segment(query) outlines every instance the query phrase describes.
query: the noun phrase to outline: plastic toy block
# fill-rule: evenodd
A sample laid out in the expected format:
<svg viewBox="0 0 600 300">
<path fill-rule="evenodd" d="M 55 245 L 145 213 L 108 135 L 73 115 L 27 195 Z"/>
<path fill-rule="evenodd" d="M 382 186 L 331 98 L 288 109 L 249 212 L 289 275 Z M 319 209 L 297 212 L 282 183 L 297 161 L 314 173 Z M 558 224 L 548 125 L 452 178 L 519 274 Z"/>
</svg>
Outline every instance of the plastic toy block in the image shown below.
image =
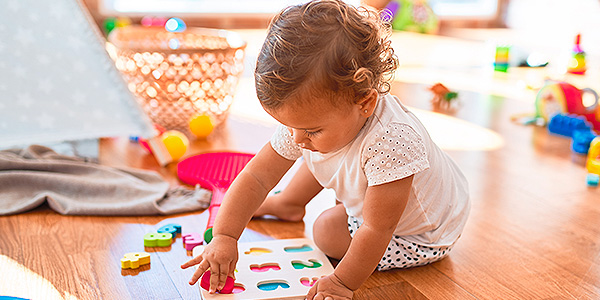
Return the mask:
<svg viewBox="0 0 600 300">
<path fill-rule="evenodd" d="M 592 141 L 589 148 L 587 161 L 586 162 L 586 167 L 589 173 L 600 175 L 600 137 L 595 137 Z"/>
<path fill-rule="evenodd" d="M 167 247 L 171 245 L 172 241 L 172 235 L 169 233 L 148 233 L 144 235 L 144 246 L 147 247 Z"/>
<path fill-rule="evenodd" d="M 134 252 L 130 253 L 126 253 L 122 259 L 121 257 L 121 265 L 122 269 L 129 269 L 127 268 L 134 269 L 138 268 L 142 265 L 149 264 L 150 262 L 150 254 L 149 254 L 145 252 Z"/>
<path fill-rule="evenodd" d="M 225 283 L 224 287 L 220 290 L 219 289 L 218 293 L 223 294 L 231 294 L 233 290 L 234 286 L 234 282 L 233 278 L 228 276 Z M 201 287 L 208 291 L 210 287 L 210 278 L 211 274 L 210 271 L 206 271 L 203 275 L 201 279 L 201 284 L 200 282 Z"/>
<path fill-rule="evenodd" d="M 175 238 L 177 234 L 181 234 L 182 232 L 182 226 L 178 224 L 172 223 L 160 227 L 157 231 L 157 233 L 168 233 L 172 234 L 172 237 Z"/>
<path fill-rule="evenodd" d="M 188 233 L 182 235 L 184 247 L 187 250 L 191 251 L 195 247 L 202 244 L 203 242 L 203 236 L 198 233 Z"/>
<path fill-rule="evenodd" d="M 599 185 L 600 179 L 600 175 L 592 173 L 589 173 L 586 178 L 587 185 L 595 187 Z"/>
<path fill-rule="evenodd" d="M 569 137 L 573 137 L 574 131 L 581 130 L 590 130 L 591 126 L 589 122 L 582 116 L 568 114 L 555 114 L 551 119 L 548 125 L 548 130 L 552 133 Z"/>
<path fill-rule="evenodd" d="M 574 130 L 573 135 L 572 150 L 577 153 L 583 154 L 587 154 L 592 140 L 598 136 L 590 130 Z"/>
</svg>

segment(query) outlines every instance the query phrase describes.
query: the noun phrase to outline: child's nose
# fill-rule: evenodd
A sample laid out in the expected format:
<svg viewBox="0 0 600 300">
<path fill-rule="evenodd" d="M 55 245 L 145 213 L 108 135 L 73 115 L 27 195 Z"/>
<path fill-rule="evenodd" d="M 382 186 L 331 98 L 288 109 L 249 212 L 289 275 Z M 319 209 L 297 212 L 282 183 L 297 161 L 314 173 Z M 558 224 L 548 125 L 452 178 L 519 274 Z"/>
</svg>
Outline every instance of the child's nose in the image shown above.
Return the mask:
<svg viewBox="0 0 600 300">
<path fill-rule="evenodd" d="M 290 129 L 290 133 L 295 143 L 297 144 L 305 142 L 308 140 L 305 136 L 301 130 Z"/>
</svg>

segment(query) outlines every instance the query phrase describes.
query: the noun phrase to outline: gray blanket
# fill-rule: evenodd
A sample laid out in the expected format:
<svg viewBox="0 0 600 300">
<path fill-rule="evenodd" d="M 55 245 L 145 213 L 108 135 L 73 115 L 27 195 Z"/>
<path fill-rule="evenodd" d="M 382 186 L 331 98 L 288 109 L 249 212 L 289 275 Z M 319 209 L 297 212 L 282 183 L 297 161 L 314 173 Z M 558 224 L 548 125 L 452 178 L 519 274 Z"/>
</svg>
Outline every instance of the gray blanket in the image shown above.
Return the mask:
<svg viewBox="0 0 600 300">
<path fill-rule="evenodd" d="M 61 214 L 76 215 L 145 215 L 168 214 L 199 210 L 209 206 L 211 192 L 197 187 L 193 190 L 182 187 L 171 187 L 155 172 L 125 168 L 113 168 L 86 161 L 80 158 L 61 155 L 46 147 L 34 145 L 24 149 L 0 151 L 0 215 L 18 214 L 35 208 L 46 202 L 54 210 Z"/>
</svg>

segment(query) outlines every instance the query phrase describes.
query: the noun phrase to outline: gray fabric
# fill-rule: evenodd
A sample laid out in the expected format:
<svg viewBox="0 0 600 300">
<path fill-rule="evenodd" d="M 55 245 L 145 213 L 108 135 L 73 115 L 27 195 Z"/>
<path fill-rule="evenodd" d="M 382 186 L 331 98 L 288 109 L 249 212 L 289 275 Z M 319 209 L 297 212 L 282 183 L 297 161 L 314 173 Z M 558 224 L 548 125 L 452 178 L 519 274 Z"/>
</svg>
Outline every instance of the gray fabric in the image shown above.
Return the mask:
<svg viewBox="0 0 600 300">
<path fill-rule="evenodd" d="M 0 215 L 16 214 L 30 210 L 47 202 L 51 208 L 61 214 L 70 215 L 145 215 L 170 214 L 203 209 L 209 206 L 211 192 L 197 187 L 193 190 L 182 187 L 171 188 L 156 172 L 127 168 L 113 168 L 86 161 L 80 158 L 60 155 L 49 148 L 37 145 L 22 149 L 0 151 Z"/>
</svg>

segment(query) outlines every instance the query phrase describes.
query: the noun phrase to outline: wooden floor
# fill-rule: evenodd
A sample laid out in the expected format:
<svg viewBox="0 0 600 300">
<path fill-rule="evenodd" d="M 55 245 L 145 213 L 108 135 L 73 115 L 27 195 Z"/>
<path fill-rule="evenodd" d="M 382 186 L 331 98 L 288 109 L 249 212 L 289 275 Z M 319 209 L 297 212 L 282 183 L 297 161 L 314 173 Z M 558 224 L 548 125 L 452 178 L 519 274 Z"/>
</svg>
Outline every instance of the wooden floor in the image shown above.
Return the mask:
<svg viewBox="0 0 600 300">
<path fill-rule="evenodd" d="M 452 111 L 432 112 L 426 85 L 396 82 L 391 90 L 418 113 L 436 140 L 457 162 L 469 180 L 472 200 L 472 211 L 464 233 L 448 258 L 425 267 L 374 273 L 355 294 L 355 299 L 600 299 L 600 188 L 587 188 L 585 181 L 584 157 L 572 154 L 568 139 L 549 134 L 545 128 L 519 125 L 509 120 L 516 114 L 534 111 L 531 102 L 459 90 L 459 102 Z M 17 296 L 34 299 L 200 299 L 198 287 L 187 285 L 191 270 L 180 270 L 179 265 L 191 257 L 183 248 L 180 237 L 169 249 L 143 248 L 143 235 L 167 223 L 179 223 L 187 230 L 202 231 L 206 226 L 207 212 L 199 212 L 165 216 L 125 217 L 61 216 L 44 206 L 33 211 L 13 216 L 0 217 L 0 296 Z M 208 142 L 194 141 L 190 153 L 220 150 L 255 152 L 269 139 L 273 124 L 256 122 L 232 115 L 225 126 Z M 304 222 L 289 223 L 272 220 L 253 220 L 242 236 L 242 241 L 257 241 L 278 238 L 292 238 L 310 235 L 310 221 L 333 201 L 330 194 L 323 194 L 311 207 Z M 175 176 L 175 164 L 163 169 L 138 146 L 122 139 L 102 141 L 100 162 L 112 166 L 126 166 L 156 170 L 173 184 L 180 184 Z M 151 254 L 152 263 L 137 270 L 121 270 L 119 259 L 124 253 L 146 250 Z"/>
</svg>

